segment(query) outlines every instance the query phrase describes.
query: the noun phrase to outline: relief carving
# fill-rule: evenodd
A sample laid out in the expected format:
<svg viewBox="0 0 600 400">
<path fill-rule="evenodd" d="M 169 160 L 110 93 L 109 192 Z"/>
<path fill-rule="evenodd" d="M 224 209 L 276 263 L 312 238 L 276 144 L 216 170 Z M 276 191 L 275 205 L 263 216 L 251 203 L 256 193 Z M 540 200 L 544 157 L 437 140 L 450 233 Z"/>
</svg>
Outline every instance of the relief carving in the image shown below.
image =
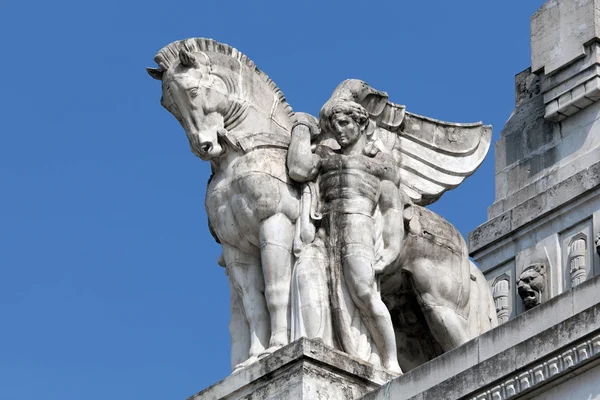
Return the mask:
<svg viewBox="0 0 600 400">
<path fill-rule="evenodd" d="M 492 286 L 492 294 L 494 299 L 495 307 L 499 325 L 508 321 L 510 312 L 509 307 L 510 283 L 508 275 L 504 274 L 496 278 Z"/>
<path fill-rule="evenodd" d="M 587 267 L 589 264 L 587 260 L 587 247 L 588 237 L 583 233 L 579 233 L 572 238 L 568 247 L 568 264 L 570 275 L 571 287 L 574 287 L 586 280 L 587 274 Z"/>
<path fill-rule="evenodd" d="M 547 269 L 545 263 L 536 263 L 530 265 L 523 270 L 517 282 L 517 291 L 522 300 L 526 310 L 528 310 L 541 304 L 543 300 L 543 295 L 546 290 L 547 283 L 546 274 Z"/>
</svg>

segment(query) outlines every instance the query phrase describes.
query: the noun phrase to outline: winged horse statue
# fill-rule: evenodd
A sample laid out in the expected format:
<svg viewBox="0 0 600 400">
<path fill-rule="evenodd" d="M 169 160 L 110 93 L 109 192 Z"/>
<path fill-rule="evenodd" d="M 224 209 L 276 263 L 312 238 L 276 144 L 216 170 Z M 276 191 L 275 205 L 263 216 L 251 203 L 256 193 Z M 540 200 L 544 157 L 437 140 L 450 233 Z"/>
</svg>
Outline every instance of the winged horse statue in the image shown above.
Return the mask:
<svg viewBox="0 0 600 400">
<path fill-rule="evenodd" d="M 148 73 L 162 84 L 161 104 L 179 121 L 186 133 L 193 153 L 212 166 L 205 202 L 211 232 L 222 248 L 221 265 L 225 267 L 230 281 L 231 305 L 231 364 L 234 371 L 240 370 L 301 336 L 323 340 L 326 344 L 376 364 L 380 363 L 380 350 L 370 330 L 361 325 L 361 311 L 332 282 L 331 266 L 327 252 L 328 239 L 319 228 L 319 194 L 316 182 L 300 182 L 290 177 L 290 145 L 296 130 L 309 129 L 309 146 L 337 146 L 319 129 L 319 120 L 307 114 L 294 112 L 277 86 L 246 56 L 230 46 L 206 38 L 193 38 L 171 43 L 160 50 L 154 58 L 159 68 L 147 68 Z M 400 223 L 403 228 L 401 252 L 378 275 L 378 290 L 389 311 L 395 334 L 399 364 L 405 371 L 469 340 L 497 324 L 491 292 L 483 276 L 469 259 L 465 241 L 454 226 L 423 206 L 433 203 L 446 191 L 456 187 L 477 169 L 487 153 L 491 138 L 491 128 L 480 123 L 464 124 L 447 123 L 406 112 L 404 107 L 388 101 L 387 94 L 373 89 L 361 81 L 349 80 L 339 86 L 333 95 L 359 104 L 368 114 L 368 123 L 381 151 L 398 171 L 397 190 L 404 200 Z M 387 224 L 378 210 L 374 211 L 374 243 L 383 243 Z M 347 326 L 340 325 L 336 313 L 349 316 Z"/>
</svg>

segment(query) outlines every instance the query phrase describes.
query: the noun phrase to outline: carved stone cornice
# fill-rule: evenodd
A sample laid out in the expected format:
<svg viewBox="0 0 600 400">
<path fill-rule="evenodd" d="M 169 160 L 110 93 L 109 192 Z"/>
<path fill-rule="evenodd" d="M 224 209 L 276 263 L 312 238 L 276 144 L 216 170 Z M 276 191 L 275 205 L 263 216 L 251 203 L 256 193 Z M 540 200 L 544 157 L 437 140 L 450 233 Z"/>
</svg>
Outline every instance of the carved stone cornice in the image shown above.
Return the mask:
<svg viewBox="0 0 600 400">
<path fill-rule="evenodd" d="M 572 115 L 589 106 L 600 99 L 600 43 L 595 42 L 586 47 L 586 56 L 561 70 L 553 75 L 541 77 L 541 84 L 545 108 L 545 118 L 554 122 L 558 122 Z"/>
<path fill-rule="evenodd" d="M 576 341 L 568 346 L 557 351 L 546 357 L 533 363 L 509 376 L 501 382 L 490 385 L 473 397 L 469 397 L 470 400 L 503 400 L 513 398 L 526 392 L 534 390 L 551 381 L 556 380 L 575 370 L 595 360 L 600 359 L 600 335 L 597 331 L 595 336 L 589 337 L 583 340 Z"/>
</svg>

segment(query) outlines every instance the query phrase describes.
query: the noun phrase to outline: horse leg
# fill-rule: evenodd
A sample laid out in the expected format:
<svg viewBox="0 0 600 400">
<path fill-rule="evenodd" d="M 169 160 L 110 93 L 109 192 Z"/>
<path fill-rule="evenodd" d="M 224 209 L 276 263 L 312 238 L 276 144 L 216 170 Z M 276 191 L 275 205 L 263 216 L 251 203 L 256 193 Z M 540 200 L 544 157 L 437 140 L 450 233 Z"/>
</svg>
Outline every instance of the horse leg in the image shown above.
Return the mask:
<svg viewBox="0 0 600 400">
<path fill-rule="evenodd" d="M 290 326 L 289 319 L 290 290 L 292 265 L 292 246 L 294 235 L 294 225 L 284 214 L 278 213 L 268 218 L 261 224 L 260 233 L 261 259 L 265 285 L 265 297 L 271 320 L 271 336 L 268 349 L 263 354 L 269 354 L 289 343 Z"/>
<path fill-rule="evenodd" d="M 227 244 L 223 244 L 223 253 L 228 274 L 233 288 L 241 299 L 245 316 L 249 327 L 249 339 L 250 345 L 246 361 L 237 365 L 234 369 L 235 371 L 245 367 L 256 361 L 258 357 L 264 350 L 270 335 L 268 313 L 264 297 L 264 282 L 259 258 L 255 255 L 243 252 Z M 240 333 L 231 331 L 232 336 Z"/>
<path fill-rule="evenodd" d="M 249 357 L 250 341 L 250 335 L 249 326 L 244 312 L 242 299 L 230 279 L 230 309 L 231 315 L 229 324 L 230 340 L 230 363 L 232 371 L 236 370 L 237 367 L 242 365 Z"/>
<path fill-rule="evenodd" d="M 468 317 L 468 301 L 464 304 L 469 295 L 470 289 L 469 282 L 465 283 L 454 280 L 444 274 L 443 268 L 429 260 L 425 259 L 413 266 L 411 273 L 411 280 L 416 294 L 417 300 L 421 307 L 428 326 L 433 336 L 445 352 L 457 347 L 471 339 Z"/>
</svg>

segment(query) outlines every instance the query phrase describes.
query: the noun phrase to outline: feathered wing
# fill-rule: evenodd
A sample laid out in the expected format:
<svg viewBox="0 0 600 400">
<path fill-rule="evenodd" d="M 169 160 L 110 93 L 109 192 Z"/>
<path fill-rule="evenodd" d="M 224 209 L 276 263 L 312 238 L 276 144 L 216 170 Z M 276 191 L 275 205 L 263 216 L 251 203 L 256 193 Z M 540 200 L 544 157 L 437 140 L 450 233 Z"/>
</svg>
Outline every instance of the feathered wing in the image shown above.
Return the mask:
<svg viewBox="0 0 600 400">
<path fill-rule="evenodd" d="M 376 133 L 386 150 L 393 154 L 398 163 L 401 185 L 408 196 L 418 205 L 428 205 L 439 199 L 444 192 L 458 186 L 480 166 L 488 152 L 491 140 L 491 127 L 478 123 L 463 124 L 446 122 L 406 112 L 405 107 L 388 101 L 387 93 L 373 89 L 363 81 L 353 79 L 342 82 L 336 89 L 332 98 L 341 98 L 358 102 L 368 111 L 376 127 Z"/>
<path fill-rule="evenodd" d="M 491 140 L 491 126 L 486 126 L 481 123 L 462 124 L 445 122 L 410 113 L 406 113 L 404 120 L 397 131 L 397 137 L 393 147 L 393 152 L 398 155 L 401 183 L 407 193 L 417 205 L 428 205 L 439 199 L 444 192 L 457 187 L 480 166 L 488 152 Z"/>
</svg>

